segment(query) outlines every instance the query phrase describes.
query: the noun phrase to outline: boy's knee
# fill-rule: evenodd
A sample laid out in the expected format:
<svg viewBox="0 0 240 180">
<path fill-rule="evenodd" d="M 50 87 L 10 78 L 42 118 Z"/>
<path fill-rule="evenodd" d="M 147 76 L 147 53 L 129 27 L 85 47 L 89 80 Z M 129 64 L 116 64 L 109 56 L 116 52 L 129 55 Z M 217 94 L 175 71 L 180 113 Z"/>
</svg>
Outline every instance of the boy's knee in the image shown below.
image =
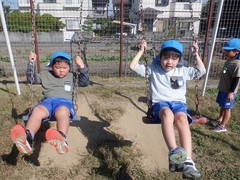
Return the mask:
<svg viewBox="0 0 240 180">
<path fill-rule="evenodd" d="M 55 114 L 56 115 L 69 115 L 69 109 L 68 108 L 64 106 L 60 106 L 60 107 L 56 109 Z"/>
<path fill-rule="evenodd" d="M 176 120 L 175 122 L 179 124 L 185 124 L 183 125 L 188 124 L 188 119 L 186 115 L 179 115 Z"/>
<path fill-rule="evenodd" d="M 41 112 L 43 113 L 48 112 L 46 108 L 47 107 L 41 106 L 43 105 L 39 105 L 33 108 L 33 113 L 36 112 L 38 113 Z"/>
</svg>

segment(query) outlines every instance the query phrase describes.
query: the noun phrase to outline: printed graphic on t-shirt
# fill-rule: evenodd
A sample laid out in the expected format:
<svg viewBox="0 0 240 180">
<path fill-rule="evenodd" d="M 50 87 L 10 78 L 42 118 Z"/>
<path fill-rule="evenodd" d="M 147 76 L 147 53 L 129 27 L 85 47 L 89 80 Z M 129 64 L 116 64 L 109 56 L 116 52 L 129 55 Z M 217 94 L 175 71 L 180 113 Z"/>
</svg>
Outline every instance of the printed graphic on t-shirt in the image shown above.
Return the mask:
<svg viewBox="0 0 240 180">
<path fill-rule="evenodd" d="M 171 77 L 170 78 L 171 86 L 173 89 L 177 89 L 181 88 L 184 84 L 184 81 L 182 76 L 173 76 Z"/>
<path fill-rule="evenodd" d="M 229 69 L 226 67 L 224 67 L 223 71 L 224 75 L 227 71 Z"/>
<path fill-rule="evenodd" d="M 68 92 L 71 91 L 71 82 L 69 81 L 65 81 L 64 84 L 64 90 Z"/>
</svg>

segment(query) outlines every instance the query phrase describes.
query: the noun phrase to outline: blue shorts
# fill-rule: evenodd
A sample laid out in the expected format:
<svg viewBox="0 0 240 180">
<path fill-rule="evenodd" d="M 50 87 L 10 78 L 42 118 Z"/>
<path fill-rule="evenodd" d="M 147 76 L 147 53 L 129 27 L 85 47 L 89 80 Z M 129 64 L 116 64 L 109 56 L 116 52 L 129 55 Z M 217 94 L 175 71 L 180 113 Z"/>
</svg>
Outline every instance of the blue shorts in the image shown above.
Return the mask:
<svg viewBox="0 0 240 180">
<path fill-rule="evenodd" d="M 174 101 L 170 102 L 166 101 L 160 101 L 162 102 L 155 103 L 152 107 L 152 121 L 155 122 L 160 121 L 161 123 L 161 121 L 158 116 L 160 110 L 165 107 L 169 108 L 173 113 L 174 115 L 179 112 L 182 112 L 186 114 L 187 115 L 189 124 L 193 123 L 192 122 L 192 118 L 187 112 L 187 108 L 186 104 L 178 101 Z"/>
<path fill-rule="evenodd" d="M 227 98 L 228 93 L 220 91 L 219 91 L 217 96 L 216 101 L 219 105 L 220 107 L 225 109 L 229 109 L 233 108 L 234 102 L 235 102 L 236 94 L 234 94 L 234 99 L 231 101 L 230 102 Z"/>
<path fill-rule="evenodd" d="M 57 109 L 61 106 L 65 106 L 69 110 L 70 114 L 69 120 L 72 120 L 75 115 L 74 106 L 73 102 L 71 100 L 63 98 L 47 98 L 45 99 L 36 105 L 37 106 L 41 105 L 45 107 L 48 111 L 49 113 L 49 117 L 43 120 L 43 122 L 46 122 L 52 119 L 52 117 L 53 117 L 56 110 Z"/>
</svg>

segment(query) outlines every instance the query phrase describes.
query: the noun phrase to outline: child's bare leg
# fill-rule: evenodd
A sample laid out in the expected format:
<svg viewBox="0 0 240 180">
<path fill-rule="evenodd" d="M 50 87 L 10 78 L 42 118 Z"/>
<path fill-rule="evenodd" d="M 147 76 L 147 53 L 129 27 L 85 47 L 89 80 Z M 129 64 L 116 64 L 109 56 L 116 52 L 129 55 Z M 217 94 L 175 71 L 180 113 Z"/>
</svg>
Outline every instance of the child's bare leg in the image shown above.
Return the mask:
<svg viewBox="0 0 240 180">
<path fill-rule="evenodd" d="M 224 109 L 224 114 L 221 124 L 224 128 L 225 126 L 229 120 L 231 116 L 231 109 Z"/>
<path fill-rule="evenodd" d="M 69 127 L 69 119 L 70 113 L 68 109 L 64 106 L 60 106 L 62 107 L 59 107 L 56 111 L 54 115 L 56 119 L 57 123 L 57 130 L 62 132 L 66 135 L 68 133 Z"/>
<path fill-rule="evenodd" d="M 192 149 L 191 134 L 187 117 L 188 116 L 184 113 L 180 112 L 175 115 L 175 123 L 177 127 L 179 135 L 180 142 L 181 146 L 182 147 L 184 148 L 187 154 L 187 156 L 191 158 L 192 154 Z"/>
<path fill-rule="evenodd" d="M 180 112 L 176 114 L 175 115 L 175 123 L 177 127 L 179 135 L 180 143 L 182 147 L 183 147 L 187 154 L 187 157 L 185 161 L 184 160 L 183 171 L 183 178 L 186 179 L 184 178 L 189 179 L 187 178 L 194 179 L 200 177 L 200 172 L 196 169 L 195 164 L 192 159 L 191 157 L 192 155 L 192 145 L 191 132 L 189 126 L 187 115 L 184 113 Z"/>
<path fill-rule="evenodd" d="M 224 116 L 225 110 L 226 109 L 220 108 L 220 111 L 218 119 L 221 123 L 222 121 Z"/>
<path fill-rule="evenodd" d="M 175 136 L 173 120 L 174 120 L 174 116 L 171 110 L 167 108 L 164 108 L 159 111 L 159 117 L 161 120 L 161 124 L 163 136 L 165 140 L 165 142 L 169 150 L 173 149 L 177 147 Z"/>
<path fill-rule="evenodd" d="M 159 116 L 161 120 L 162 126 L 162 131 L 164 138 L 169 150 L 168 156 L 169 162 L 169 171 L 172 172 L 178 171 L 183 171 L 183 163 L 186 159 L 187 154 L 186 154 L 185 150 L 181 147 L 178 147 L 176 141 L 174 129 L 174 115 L 170 109 L 166 108 L 164 108 L 159 112 Z"/>
<path fill-rule="evenodd" d="M 32 113 L 28 120 L 28 121 L 25 128 L 18 124 L 16 125 L 11 129 L 10 136 L 12 140 L 16 145 L 20 153 L 21 152 L 29 155 L 33 153 L 33 151 L 32 146 L 35 133 L 38 131 L 41 125 L 42 119 L 46 119 L 44 118 L 48 117 L 48 112 L 46 108 L 40 105 L 34 108 Z"/>
<path fill-rule="evenodd" d="M 39 129 L 41 125 L 43 119 L 47 118 L 49 115 L 48 111 L 44 106 L 38 105 L 40 106 L 36 106 L 33 110 L 31 115 L 28 120 L 26 125 L 26 129 L 30 130 L 32 133 L 36 134 L 36 133 Z"/>
<path fill-rule="evenodd" d="M 50 145 L 52 145 L 56 150 L 59 154 L 64 154 L 68 152 L 69 150 L 68 145 L 66 139 L 67 138 L 66 136 L 68 132 L 69 126 L 69 119 L 70 113 L 68 109 L 64 106 L 60 106 L 55 112 L 54 115 L 56 119 L 57 123 L 57 130 L 51 129 L 51 128 L 46 131 L 46 138 Z"/>
</svg>

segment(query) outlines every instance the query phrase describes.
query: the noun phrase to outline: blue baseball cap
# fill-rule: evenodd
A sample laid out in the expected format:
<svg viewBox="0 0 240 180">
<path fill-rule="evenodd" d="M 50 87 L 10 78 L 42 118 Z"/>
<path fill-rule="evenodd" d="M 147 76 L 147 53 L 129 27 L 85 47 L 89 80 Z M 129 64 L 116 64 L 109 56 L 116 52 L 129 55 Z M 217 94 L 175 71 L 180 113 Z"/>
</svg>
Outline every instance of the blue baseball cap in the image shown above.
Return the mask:
<svg viewBox="0 0 240 180">
<path fill-rule="evenodd" d="M 177 51 L 182 54 L 183 52 L 183 45 L 179 42 L 175 40 L 170 40 L 163 42 L 163 44 L 161 46 L 160 51 L 161 53 L 164 49 L 169 48 L 173 49 Z"/>
<path fill-rule="evenodd" d="M 53 62 L 57 57 L 61 57 L 65 58 L 65 59 L 70 61 L 71 58 L 69 54 L 65 52 L 61 51 L 58 51 L 54 53 L 54 55 L 53 53 L 50 61 L 47 65 L 47 67 L 51 67 Z"/>
<path fill-rule="evenodd" d="M 240 50 L 240 39 L 236 38 L 234 38 L 230 40 L 224 45 L 225 46 L 221 49 L 226 50 Z"/>
</svg>

